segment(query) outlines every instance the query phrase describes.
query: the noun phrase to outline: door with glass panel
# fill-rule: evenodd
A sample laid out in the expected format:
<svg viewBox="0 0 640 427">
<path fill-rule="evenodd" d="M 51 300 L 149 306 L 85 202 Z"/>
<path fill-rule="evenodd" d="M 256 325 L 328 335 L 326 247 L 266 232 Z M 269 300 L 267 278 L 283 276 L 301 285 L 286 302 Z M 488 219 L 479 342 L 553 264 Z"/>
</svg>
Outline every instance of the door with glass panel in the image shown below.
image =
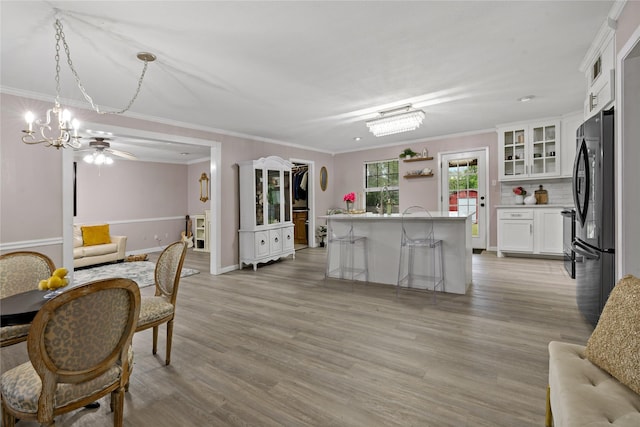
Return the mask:
<svg viewBox="0 0 640 427">
<path fill-rule="evenodd" d="M 486 190 L 487 176 L 486 160 L 487 156 L 486 148 L 481 150 L 455 153 L 441 154 L 441 184 L 441 210 L 453 213 L 472 214 L 471 229 L 473 249 L 487 249 L 486 238 L 488 203 Z"/>
</svg>

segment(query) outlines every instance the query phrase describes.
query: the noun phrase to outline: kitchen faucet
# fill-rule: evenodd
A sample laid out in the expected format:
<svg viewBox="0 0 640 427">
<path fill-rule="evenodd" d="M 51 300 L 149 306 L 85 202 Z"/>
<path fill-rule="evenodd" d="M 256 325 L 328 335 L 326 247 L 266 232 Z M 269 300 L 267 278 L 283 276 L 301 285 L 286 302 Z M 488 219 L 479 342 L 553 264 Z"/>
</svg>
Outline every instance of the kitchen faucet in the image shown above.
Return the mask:
<svg viewBox="0 0 640 427">
<path fill-rule="evenodd" d="M 389 191 L 387 186 L 386 185 L 381 189 L 380 194 L 379 204 L 377 207 L 378 212 L 380 215 L 384 215 L 385 211 L 385 200 L 389 200 Z M 386 194 L 386 199 L 385 197 Z"/>
</svg>

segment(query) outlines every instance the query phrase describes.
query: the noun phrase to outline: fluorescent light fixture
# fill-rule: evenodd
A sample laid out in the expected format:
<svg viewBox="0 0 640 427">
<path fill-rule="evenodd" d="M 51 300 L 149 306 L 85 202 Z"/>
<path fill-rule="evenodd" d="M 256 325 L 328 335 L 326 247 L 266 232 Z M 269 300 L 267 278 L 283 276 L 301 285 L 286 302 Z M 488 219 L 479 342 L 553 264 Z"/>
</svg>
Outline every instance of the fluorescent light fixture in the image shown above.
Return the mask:
<svg viewBox="0 0 640 427">
<path fill-rule="evenodd" d="M 415 130 L 421 125 L 425 115 L 424 111 L 413 109 L 411 104 L 394 109 L 380 112 L 380 117 L 366 122 L 370 131 L 377 137 Z"/>
</svg>

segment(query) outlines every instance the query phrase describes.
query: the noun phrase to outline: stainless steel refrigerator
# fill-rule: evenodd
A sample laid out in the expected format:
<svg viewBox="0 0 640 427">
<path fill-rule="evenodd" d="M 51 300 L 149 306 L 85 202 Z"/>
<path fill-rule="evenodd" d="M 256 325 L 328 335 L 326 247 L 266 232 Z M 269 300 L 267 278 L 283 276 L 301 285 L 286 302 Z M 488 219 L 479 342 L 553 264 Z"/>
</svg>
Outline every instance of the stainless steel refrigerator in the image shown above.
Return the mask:
<svg viewBox="0 0 640 427">
<path fill-rule="evenodd" d="M 579 310 L 592 325 L 596 325 L 605 303 L 615 283 L 615 259 L 614 248 L 615 244 L 614 167 L 614 110 L 601 112 L 584 123 L 577 129 L 577 147 L 573 177 L 573 192 L 576 214 L 576 230 L 572 248 L 580 259 L 575 266 L 577 303 Z"/>
</svg>

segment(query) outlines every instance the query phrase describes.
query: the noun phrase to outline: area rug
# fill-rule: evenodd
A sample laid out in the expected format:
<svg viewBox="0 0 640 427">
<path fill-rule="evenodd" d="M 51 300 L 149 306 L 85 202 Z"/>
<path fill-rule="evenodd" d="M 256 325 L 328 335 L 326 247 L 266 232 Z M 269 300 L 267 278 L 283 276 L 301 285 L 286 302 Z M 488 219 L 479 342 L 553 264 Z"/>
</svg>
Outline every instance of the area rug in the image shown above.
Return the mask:
<svg viewBox="0 0 640 427">
<path fill-rule="evenodd" d="M 88 282 L 107 278 L 122 277 L 134 280 L 140 288 L 154 285 L 154 279 L 155 263 L 148 261 L 138 261 L 136 262 L 126 262 L 95 267 L 94 268 L 78 270 L 74 271 L 74 286 L 80 285 Z M 181 278 L 200 273 L 198 270 L 183 267 L 181 273 Z"/>
</svg>

